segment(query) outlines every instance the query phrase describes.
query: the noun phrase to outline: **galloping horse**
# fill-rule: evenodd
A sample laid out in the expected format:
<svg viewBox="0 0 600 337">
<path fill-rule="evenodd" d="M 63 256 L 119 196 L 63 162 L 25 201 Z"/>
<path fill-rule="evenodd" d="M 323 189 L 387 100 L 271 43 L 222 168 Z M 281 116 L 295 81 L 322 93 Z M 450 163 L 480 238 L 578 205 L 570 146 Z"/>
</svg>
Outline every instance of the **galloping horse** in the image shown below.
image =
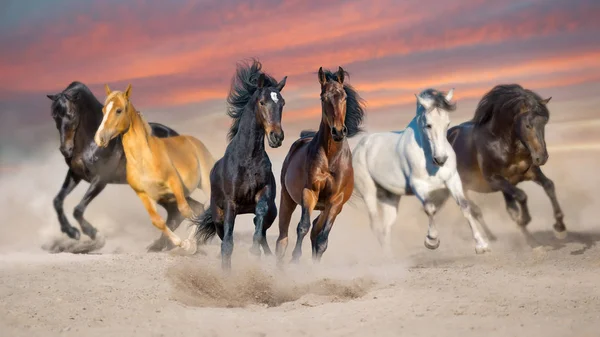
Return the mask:
<svg viewBox="0 0 600 337">
<path fill-rule="evenodd" d="M 98 148 L 94 142 L 94 135 L 101 122 L 103 105 L 96 98 L 85 84 L 78 82 L 72 82 L 66 89 L 59 93 L 46 95 L 52 101 L 51 108 L 52 116 L 60 135 L 60 150 L 69 168 L 64 182 L 58 194 L 54 199 L 54 207 L 57 213 L 62 232 L 66 233 L 70 238 L 79 239 L 80 233 L 78 229 L 70 225 L 64 213 L 63 206 L 64 200 L 69 193 L 74 190 L 81 180 L 88 181 L 90 185 L 79 204 L 75 208 L 73 215 L 78 222 L 84 234 L 95 240 L 97 231 L 84 217 L 85 210 L 92 200 L 102 192 L 107 184 L 126 184 L 125 157 L 121 137 L 116 138 L 107 144 L 106 148 Z M 152 134 L 158 137 L 178 136 L 177 132 L 161 124 L 151 122 Z"/>
<path fill-rule="evenodd" d="M 303 131 L 297 141 L 292 144 L 283 164 L 281 174 L 281 184 L 282 188 L 280 205 L 279 232 L 276 249 L 277 258 L 280 263 L 284 257 L 288 242 L 288 232 L 291 216 L 297 205 L 302 207 L 301 219 L 297 228 L 297 241 L 293 254 L 292 261 L 297 263 L 302 253 L 302 242 L 310 227 L 310 217 L 313 210 L 322 211 L 314 221 L 311 236 L 313 260 L 318 262 L 327 248 L 329 234 L 336 218 L 353 192 L 353 180 L 352 155 L 346 138 L 354 136 L 361 131 L 360 127 L 364 114 L 364 108 L 358 93 L 349 85 L 344 83 L 346 72 L 340 66 L 336 74 L 319 68 L 318 79 L 321 86 L 321 94 L 322 116 L 319 131 Z"/>
<path fill-rule="evenodd" d="M 131 85 L 127 86 L 126 92 L 112 91 L 106 84 L 105 88 L 107 96 L 103 110 L 104 116 L 101 124 L 96 133 L 94 140 L 99 147 L 104 147 L 114 138 L 121 135 L 126 159 L 126 177 L 129 184 L 141 200 L 150 216 L 152 223 L 168 237 L 173 245 L 178 246 L 193 254 L 196 249 L 196 241 L 188 239 L 182 242 L 180 238 L 169 229 L 164 220 L 158 213 L 156 207 L 157 203 L 164 205 L 168 212 L 168 220 L 186 218 L 190 218 L 194 215 L 190 204 L 197 205 L 196 210 L 202 210 L 204 206 L 189 196 L 196 188 L 200 188 L 210 196 L 210 184 L 208 173 L 214 162 L 213 158 L 202 142 L 192 136 L 176 136 L 168 138 L 160 138 L 153 136 L 149 125 L 131 103 Z"/>
<path fill-rule="evenodd" d="M 543 187 L 551 201 L 555 217 L 554 232 L 557 238 L 562 239 L 567 234 L 562 211 L 556 197 L 554 183 L 544 175 L 540 167 L 545 164 L 548 159 L 544 133 L 549 117 L 547 105 L 551 98 L 543 99 L 537 94 L 516 84 L 496 86 L 481 99 L 472 120 L 451 128 L 448 132 L 448 138 L 457 155 L 458 169 L 465 190 L 470 190 L 482 193 L 502 192 L 505 200 L 508 213 L 527 235 L 525 227 L 531 220 L 527 204 L 527 196 L 524 191 L 515 186 L 522 181 L 532 180 Z"/>
<path fill-rule="evenodd" d="M 429 226 L 424 245 L 430 249 L 438 249 L 440 242 L 433 216 L 451 194 L 460 207 L 470 226 L 476 244 L 475 249 L 478 254 L 489 250 L 487 241 L 479 230 L 480 223 L 475 219 L 462 189 L 461 178 L 458 173 L 456 156 L 445 136 L 450 122 L 449 111 L 455 110 L 455 104 L 449 103 L 453 95 L 453 90 L 445 94 L 433 89 L 426 89 L 417 96 L 417 109 L 415 117 L 403 131 L 371 134 L 363 138 L 353 151 L 353 163 L 355 171 L 355 191 L 365 202 L 370 218 L 371 227 L 387 254 L 391 254 L 390 232 L 396 220 L 400 198 L 404 195 L 414 195 L 422 202 L 424 210 L 429 218 Z"/>
<path fill-rule="evenodd" d="M 280 92 L 285 86 L 287 75 L 279 83 L 272 77 L 261 71 L 262 67 L 261 63 L 255 60 L 250 64 L 238 64 L 236 73 L 228 99 L 228 115 L 234 119 L 228 135 L 229 143 L 223 157 L 216 162 L 210 174 L 210 179 L 213 190 L 209 209 L 200 217 L 192 221 L 197 225 L 196 234 L 200 242 L 205 242 L 217 233 L 221 239 L 222 268 L 228 271 L 231 267 L 231 257 L 233 249 L 233 232 L 235 219 L 238 214 L 254 213 L 255 230 L 251 252 L 257 256 L 261 255 L 260 246 L 262 246 L 265 254 L 270 256 L 271 252 L 266 239 L 266 232 L 277 216 L 277 210 L 274 200 L 276 192 L 276 185 L 269 158 L 265 150 L 264 140 L 266 135 L 270 147 L 275 148 L 280 147 L 285 136 L 280 123 L 285 101 Z"/>
</svg>

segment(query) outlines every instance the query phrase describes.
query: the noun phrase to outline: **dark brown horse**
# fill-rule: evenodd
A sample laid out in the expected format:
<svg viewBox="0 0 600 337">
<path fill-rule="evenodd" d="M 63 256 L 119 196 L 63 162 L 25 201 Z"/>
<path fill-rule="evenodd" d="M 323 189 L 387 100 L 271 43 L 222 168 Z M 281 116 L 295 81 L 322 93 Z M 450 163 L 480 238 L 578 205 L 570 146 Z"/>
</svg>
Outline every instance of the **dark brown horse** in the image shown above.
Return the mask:
<svg viewBox="0 0 600 337">
<path fill-rule="evenodd" d="M 313 210 L 322 211 L 314 221 L 311 236 L 313 259 L 318 262 L 328 245 L 328 237 L 337 216 L 346 202 L 352 196 L 354 182 L 351 151 L 346 139 L 359 133 L 364 114 L 364 108 L 360 97 L 352 87 L 344 83 L 345 72 L 340 66 L 338 72 L 334 73 L 320 68 L 318 74 L 321 90 L 322 116 L 319 131 L 302 131 L 300 139 L 293 143 L 284 161 L 281 174 L 281 198 L 279 212 L 279 228 L 280 232 L 276 248 L 278 262 L 282 262 L 288 243 L 288 232 L 291 216 L 297 205 L 302 207 L 301 219 L 297 228 L 297 241 L 293 253 L 292 262 L 298 262 L 301 255 L 302 242 L 310 227 L 310 217 Z"/>
<path fill-rule="evenodd" d="M 548 158 L 544 134 L 545 126 L 549 119 L 549 111 L 547 105 L 551 98 L 543 99 L 537 94 L 516 84 L 498 85 L 486 94 L 479 103 L 472 120 L 449 129 L 448 138 L 456 153 L 459 174 L 463 183 L 464 189 L 482 193 L 503 192 L 507 210 L 514 221 L 528 234 L 524 229 L 531 219 L 527 205 L 527 196 L 524 191 L 516 187 L 519 182 L 531 180 L 542 186 L 550 199 L 552 204 L 556 221 L 554 228 L 557 238 L 566 237 L 566 228 L 563 222 L 563 214 L 557 200 L 553 182 L 544 175 L 540 167 L 546 163 Z M 471 203 L 475 213 L 481 218 L 481 211 Z"/>
</svg>

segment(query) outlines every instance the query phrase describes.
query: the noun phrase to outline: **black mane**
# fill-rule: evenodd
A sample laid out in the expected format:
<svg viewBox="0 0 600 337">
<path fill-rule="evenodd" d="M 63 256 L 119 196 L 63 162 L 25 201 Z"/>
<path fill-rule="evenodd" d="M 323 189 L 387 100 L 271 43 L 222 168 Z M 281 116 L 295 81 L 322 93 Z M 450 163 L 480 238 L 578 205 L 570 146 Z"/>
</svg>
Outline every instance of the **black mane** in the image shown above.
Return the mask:
<svg viewBox="0 0 600 337">
<path fill-rule="evenodd" d="M 241 62 L 237 64 L 236 76 L 233 79 L 229 95 L 227 99 L 228 106 L 227 115 L 234 119 L 228 133 L 228 141 L 231 141 L 238 132 L 240 120 L 248 103 L 257 90 L 257 82 L 261 73 L 265 73 L 265 82 L 264 87 L 275 87 L 278 83 L 273 77 L 267 74 L 262 71 L 262 65 L 256 58 L 249 61 Z"/>
<path fill-rule="evenodd" d="M 446 100 L 446 93 L 439 91 L 435 89 L 430 88 L 420 92 L 419 96 L 423 98 L 432 100 L 434 102 L 431 108 L 437 108 L 445 110 L 450 112 L 456 110 L 456 103 L 451 103 Z"/>
<path fill-rule="evenodd" d="M 347 137 L 352 137 L 363 131 L 362 124 L 365 112 L 365 106 L 364 101 L 357 92 L 351 85 L 344 83 L 343 86 L 347 96 L 346 103 L 346 111 L 345 124 L 348 131 Z M 325 74 L 327 80 L 338 81 L 337 72 L 331 72 L 330 70 L 324 69 L 323 71 Z M 316 133 L 316 131 L 304 130 L 300 134 L 300 138 L 309 137 L 313 137 Z M 348 72 L 344 71 L 346 79 L 349 76 Z"/>
<path fill-rule="evenodd" d="M 478 105 L 472 120 L 476 126 L 480 126 L 489 122 L 495 114 L 505 114 L 508 120 L 513 120 L 515 116 L 525 110 L 529 110 L 544 116 L 549 116 L 549 112 L 545 105 L 541 103 L 543 99 L 536 93 L 517 84 L 505 84 L 496 86 L 483 96 Z"/>
<path fill-rule="evenodd" d="M 97 100 L 97 99 L 86 85 L 78 81 L 74 81 L 65 88 L 52 103 L 51 108 L 52 115 L 54 116 L 58 113 L 63 117 L 67 109 L 67 100 L 75 102 L 78 107 L 77 112 L 82 114 L 80 117 L 89 122 L 98 126 L 102 118 L 102 110 L 103 104 Z M 90 112 L 92 112 L 92 116 L 90 116 Z"/>
</svg>

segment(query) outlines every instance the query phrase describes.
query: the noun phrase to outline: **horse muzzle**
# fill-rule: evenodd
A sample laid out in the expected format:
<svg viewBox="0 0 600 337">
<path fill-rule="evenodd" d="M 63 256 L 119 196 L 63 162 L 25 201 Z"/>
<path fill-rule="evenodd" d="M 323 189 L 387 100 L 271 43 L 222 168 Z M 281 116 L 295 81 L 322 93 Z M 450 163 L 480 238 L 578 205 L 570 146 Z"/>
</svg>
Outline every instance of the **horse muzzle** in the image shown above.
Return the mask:
<svg viewBox="0 0 600 337">
<path fill-rule="evenodd" d="M 268 140 L 269 146 L 273 148 L 277 148 L 281 146 L 284 139 L 284 132 L 282 131 L 278 132 L 270 131 L 267 138 Z"/>
</svg>

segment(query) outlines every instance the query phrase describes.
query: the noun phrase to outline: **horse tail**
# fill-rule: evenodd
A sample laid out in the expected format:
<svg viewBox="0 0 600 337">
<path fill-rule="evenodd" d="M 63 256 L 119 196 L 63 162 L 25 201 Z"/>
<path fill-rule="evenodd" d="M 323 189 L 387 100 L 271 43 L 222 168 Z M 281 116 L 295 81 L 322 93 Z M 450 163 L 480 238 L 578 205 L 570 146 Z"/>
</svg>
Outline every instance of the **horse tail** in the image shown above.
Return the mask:
<svg viewBox="0 0 600 337">
<path fill-rule="evenodd" d="M 209 209 L 199 216 L 191 219 L 192 226 L 196 226 L 195 232 L 195 236 L 198 242 L 202 244 L 206 243 L 209 240 L 216 234 L 216 224 L 214 220 L 212 215 L 212 211 Z"/>
</svg>

